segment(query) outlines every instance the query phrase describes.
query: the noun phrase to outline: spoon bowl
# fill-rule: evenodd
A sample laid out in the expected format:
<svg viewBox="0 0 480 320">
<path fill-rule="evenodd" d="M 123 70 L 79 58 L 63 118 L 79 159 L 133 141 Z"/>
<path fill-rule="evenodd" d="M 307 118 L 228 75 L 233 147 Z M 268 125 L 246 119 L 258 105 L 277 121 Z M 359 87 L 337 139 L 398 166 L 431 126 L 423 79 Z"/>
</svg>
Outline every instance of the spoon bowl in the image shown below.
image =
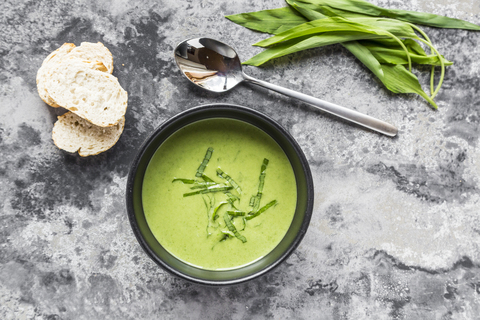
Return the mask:
<svg viewBox="0 0 480 320">
<path fill-rule="evenodd" d="M 175 50 L 175 59 L 178 66 L 186 77 L 195 84 L 207 90 L 215 92 L 223 92 L 231 89 L 244 80 L 241 62 L 235 51 L 230 47 L 218 41 L 207 38 L 199 38 L 185 41 L 179 44 Z"/>
<path fill-rule="evenodd" d="M 243 72 L 241 62 L 239 57 L 233 48 L 219 41 L 208 38 L 196 38 L 181 42 L 174 50 L 175 61 L 182 72 L 191 82 L 207 90 L 214 92 L 224 92 L 230 90 L 243 81 L 251 83 L 303 101 L 323 111 L 393 138 L 398 132 L 397 128 L 390 124 L 359 112 L 289 89 L 250 77 Z"/>
</svg>

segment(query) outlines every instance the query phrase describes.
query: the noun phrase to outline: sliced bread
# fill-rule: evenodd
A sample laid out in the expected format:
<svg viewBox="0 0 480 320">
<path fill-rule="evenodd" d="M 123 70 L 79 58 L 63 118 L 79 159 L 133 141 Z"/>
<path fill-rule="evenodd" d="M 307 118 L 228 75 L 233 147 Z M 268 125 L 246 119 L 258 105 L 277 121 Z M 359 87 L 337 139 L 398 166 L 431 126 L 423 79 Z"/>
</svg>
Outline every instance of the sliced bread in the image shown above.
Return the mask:
<svg viewBox="0 0 480 320">
<path fill-rule="evenodd" d="M 54 142 L 57 147 L 71 153 L 78 152 L 80 156 L 84 157 L 98 154 L 111 148 L 118 140 L 124 129 L 125 119 L 123 118 L 114 126 L 106 128 L 96 126 L 78 116 L 72 112 L 68 112 L 63 115 L 58 117 L 57 121 L 54 125 L 52 136 Z"/>
<path fill-rule="evenodd" d="M 75 58 L 81 61 L 90 61 L 92 62 L 97 61 L 102 63 L 96 64 L 90 64 L 88 67 L 96 68 L 100 71 L 111 73 L 113 72 L 113 58 L 111 52 L 101 43 L 82 42 L 80 46 L 76 47 L 73 43 L 66 43 L 49 55 L 43 62 L 37 73 L 36 81 L 37 85 L 37 89 L 41 99 L 46 103 L 53 107 L 60 107 L 48 94 L 45 85 L 47 75 L 51 68 L 56 66 L 62 59 Z"/>
<path fill-rule="evenodd" d="M 102 63 L 89 61 L 83 61 L 73 58 L 63 59 L 54 66 L 49 69 L 46 75 L 44 85 L 48 94 L 53 100 L 57 104 L 98 126 L 105 127 L 116 125 L 124 116 L 127 108 L 128 94 L 120 85 L 117 78 L 108 73 L 95 70 L 94 65 Z"/>
<path fill-rule="evenodd" d="M 51 53 L 47 57 L 43 62 L 37 73 L 36 79 L 37 87 L 38 92 L 40 97 L 44 102 L 53 107 L 59 107 L 48 94 L 48 93 L 45 87 L 46 74 L 51 66 L 56 64 L 72 50 L 76 46 L 71 43 L 65 43 L 59 48 Z"/>
<path fill-rule="evenodd" d="M 106 70 L 99 70 L 101 71 L 105 71 L 111 74 L 113 73 L 113 57 L 110 51 L 101 43 L 82 42 L 81 45 L 72 49 L 65 58 L 77 58 L 84 61 L 97 61 L 102 63 L 106 68 Z"/>
</svg>

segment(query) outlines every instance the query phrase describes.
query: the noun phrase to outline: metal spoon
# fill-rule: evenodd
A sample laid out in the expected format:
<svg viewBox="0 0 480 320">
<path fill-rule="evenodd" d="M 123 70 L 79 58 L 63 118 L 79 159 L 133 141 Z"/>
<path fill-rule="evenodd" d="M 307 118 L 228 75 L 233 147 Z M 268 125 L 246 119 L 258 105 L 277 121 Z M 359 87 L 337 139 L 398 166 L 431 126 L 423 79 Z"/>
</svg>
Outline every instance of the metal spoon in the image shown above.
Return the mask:
<svg viewBox="0 0 480 320">
<path fill-rule="evenodd" d="M 207 90 L 215 92 L 223 92 L 231 89 L 241 82 L 244 81 L 258 85 L 297 99 L 312 105 L 326 112 L 388 136 L 393 137 L 397 134 L 397 128 L 387 123 L 356 111 L 285 88 L 263 81 L 255 79 L 247 75 L 243 72 L 240 60 L 234 49 L 224 43 L 208 38 L 197 38 L 184 41 L 177 46 L 174 52 L 176 63 L 186 77 L 195 84 Z"/>
</svg>

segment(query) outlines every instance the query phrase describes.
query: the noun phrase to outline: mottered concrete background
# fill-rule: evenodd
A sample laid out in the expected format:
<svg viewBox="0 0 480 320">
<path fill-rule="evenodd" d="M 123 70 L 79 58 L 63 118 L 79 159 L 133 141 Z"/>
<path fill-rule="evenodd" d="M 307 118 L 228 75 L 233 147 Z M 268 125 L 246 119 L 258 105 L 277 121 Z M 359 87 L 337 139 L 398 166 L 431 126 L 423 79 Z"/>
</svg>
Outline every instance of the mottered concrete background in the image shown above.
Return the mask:
<svg viewBox="0 0 480 320">
<path fill-rule="evenodd" d="M 131 0 L 20 1 L 6 0 L 0 4 L 0 254 L 0 319 L 480 319 L 480 145 L 480 98 L 480 32 L 424 28 L 441 53 L 455 64 L 447 68 L 444 87 L 436 99 L 439 109 L 435 111 L 419 96 L 391 94 L 360 62 L 339 45 L 305 51 L 272 61 L 261 68 L 244 67 L 249 75 L 358 110 L 399 126 L 398 137 L 388 138 L 338 120 L 297 101 L 245 84 L 225 94 L 209 93 L 191 85 L 178 71 L 173 59 L 173 48 L 184 39 L 205 35 L 232 44 L 244 61 L 261 50 L 250 45 L 267 37 L 225 20 L 224 15 L 286 6 L 282 0 L 253 1 Z M 163 271 L 143 253 L 130 228 L 125 207 L 125 185 L 130 164 L 143 140 L 166 119 L 195 106 L 215 102 L 237 103 L 264 113 L 282 124 L 297 140 L 311 165 L 315 186 L 315 204 L 311 224 L 302 244 L 287 261 L 267 275 L 244 284 L 227 287 L 206 287 L 180 280 Z M 130 95 L 125 130 L 117 144 L 109 151 L 86 159 L 55 148 L 50 135 L 57 116 L 66 111 L 43 104 L 36 91 L 35 74 L 46 56 L 67 41 L 80 45 L 81 41 L 102 42 L 112 51 L 116 77 Z M 480 24 L 480 3 L 475 0 L 372 0 L 375 5 L 435 13 Z M 413 70 L 428 91 L 429 68 L 417 68 Z"/>
</svg>

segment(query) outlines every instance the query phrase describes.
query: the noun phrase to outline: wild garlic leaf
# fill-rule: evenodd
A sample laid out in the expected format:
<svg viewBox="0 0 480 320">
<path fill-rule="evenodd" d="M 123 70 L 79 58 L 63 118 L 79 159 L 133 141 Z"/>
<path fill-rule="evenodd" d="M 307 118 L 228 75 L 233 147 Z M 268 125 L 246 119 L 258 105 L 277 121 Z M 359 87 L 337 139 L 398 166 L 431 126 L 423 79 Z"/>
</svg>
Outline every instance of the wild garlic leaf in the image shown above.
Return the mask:
<svg viewBox="0 0 480 320">
<path fill-rule="evenodd" d="M 372 40 L 362 41 L 362 44 L 371 44 L 371 46 L 376 45 L 377 47 L 395 49 L 399 49 L 401 48 L 396 40 L 390 39 L 376 39 Z M 424 50 L 418 43 L 418 42 L 412 39 L 402 39 L 402 41 L 404 45 L 408 50 L 411 53 L 425 56 L 427 55 Z"/>
<path fill-rule="evenodd" d="M 425 93 L 420 84 L 417 77 L 406 69 L 403 65 L 396 66 L 391 64 L 380 64 L 376 57 L 372 54 L 366 46 L 356 42 L 349 42 L 342 44 L 353 54 L 367 67 L 374 73 L 385 86 L 389 90 L 395 93 L 415 93 L 421 96 L 431 104 L 433 108 L 437 109 L 438 108 L 435 102 Z"/>
<path fill-rule="evenodd" d="M 378 61 L 371 53 L 368 49 L 364 48 L 360 41 L 349 41 L 340 44 L 348 50 L 379 78 L 383 78 L 384 74 L 380 64 Z M 311 20 L 316 20 L 328 17 L 317 11 L 304 7 L 296 6 L 292 0 L 286 0 L 288 4 L 292 6 L 296 10 L 308 19 Z M 379 39 L 377 40 L 396 41 L 391 39 Z"/>
<path fill-rule="evenodd" d="M 298 4 L 293 0 L 286 0 L 287 4 L 298 12 L 306 18 L 311 21 L 326 18 L 330 17 L 318 11 L 311 8 L 307 5 Z"/>
<path fill-rule="evenodd" d="M 384 79 L 384 74 L 381 65 L 378 60 L 366 47 L 362 45 L 360 41 L 351 41 L 341 44 L 346 48 L 370 70 L 380 79 Z"/>
<path fill-rule="evenodd" d="M 464 21 L 427 13 L 382 8 L 361 0 L 285 0 L 291 6 L 284 8 L 269 10 L 267 23 L 263 23 L 260 18 L 265 12 L 248 13 L 249 17 L 233 21 L 248 28 L 277 35 L 255 44 L 269 48 L 243 63 L 258 66 L 272 59 L 299 51 L 331 44 L 339 43 L 347 49 L 380 79 L 387 88 L 396 93 L 416 93 L 423 97 L 435 108 L 438 108 L 432 98 L 437 94 L 443 81 L 445 65 L 453 64 L 441 55 L 424 32 L 412 23 L 444 28 L 456 28 L 472 30 L 480 30 L 480 26 Z M 408 63 L 410 69 L 412 63 L 432 65 L 431 82 L 431 98 L 423 91 L 417 77 L 403 66 Z M 336 26 L 326 32 L 328 25 L 332 18 L 338 20 L 345 19 L 351 26 Z M 441 65 L 441 75 L 436 89 L 434 91 L 434 67 Z M 431 49 L 428 55 L 418 42 L 422 42 Z M 364 26 L 361 32 L 355 23 L 359 23 Z M 424 38 L 418 38 L 416 32 Z M 311 27 L 317 23 L 322 25 Z M 256 16 L 256 20 L 249 16 Z M 282 29 L 282 25 L 289 26 Z"/>
<path fill-rule="evenodd" d="M 287 30 L 300 24 L 307 22 L 309 20 L 289 6 L 276 9 L 267 10 L 263 10 L 255 12 L 244 13 L 225 16 L 228 19 L 244 27 L 258 31 L 272 34 L 276 34 Z"/>
<path fill-rule="evenodd" d="M 420 84 L 418 78 L 414 74 L 410 72 L 402 65 L 396 65 L 382 64 L 382 69 L 385 75 L 383 79 L 380 79 L 389 90 L 395 93 L 415 93 L 421 96 L 431 104 L 434 109 L 438 109 L 438 107 L 434 101 L 425 93 Z"/>
<path fill-rule="evenodd" d="M 391 48 L 381 47 L 376 44 L 368 43 L 365 41 L 361 44 L 366 47 L 380 63 L 395 64 L 400 64 L 404 65 L 408 64 L 408 60 L 405 57 L 405 53 L 403 49 L 399 46 L 396 48 Z M 440 66 L 441 64 L 439 59 L 437 55 L 419 55 L 410 51 L 410 56 L 412 63 L 428 65 Z M 443 61 L 445 65 L 452 65 L 453 63 L 447 60 L 442 56 Z"/>
<path fill-rule="evenodd" d="M 346 35 L 349 32 L 355 33 L 376 34 L 391 37 L 391 33 L 397 37 L 417 38 L 417 37 L 411 26 L 403 22 L 391 19 L 362 17 L 364 18 L 356 18 L 352 20 L 339 17 L 331 17 L 307 22 L 275 35 L 259 42 L 253 45 L 263 47 L 267 47 L 288 40 L 316 34 L 330 32 L 344 32 Z"/>
<path fill-rule="evenodd" d="M 328 45 L 362 39 L 373 39 L 387 36 L 372 33 L 356 32 L 348 31 L 350 32 L 327 32 L 317 35 L 315 35 L 300 37 L 283 42 L 268 48 L 243 63 L 247 65 L 258 66 L 262 65 L 270 60 L 284 56 L 296 52 Z"/>
<path fill-rule="evenodd" d="M 291 7 L 262 11 L 227 16 L 228 19 L 240 25 L 257 31 L 275 34 L 281 33 L 281 27 L 284 26 L 284 22 L 288 21 L 293 24 L 296 20 L 299 25 L 308 21 L 307 18 L 313 20 L 321 19 L 327 17 L 317 12 L 309 9 L 304 10 L 301 8 L 292 9 Z M 380 64 L 368 49 L 362 47 L 362 45 L 356 41 L 351 41 L 341 44 L 344 46 L 350 51 L 365 65 L 378 77 L 383 77 L 383 71 Z M 262 20 L 265 15 L 268 15 L 268 19 L 269 23 L 264 23 Z M 254 64 L 255 66 L 255 59 L 246 62 Z M 299 19 L 299 11 L 302 14 Z M 391 39 L 381 39 L 388 41 Z"/>
<path fill-rule="evenodd" d="M 307 17 L 311 20 L 315 20 L 321 18 L 331 17 L 338 16 L 345 18 L 364 17 L 369 15 L 354 12 L 346 11 L 334 8 L 328 6 L 324 6 L 314 5 L 309 3 L 292 0 L 286 0 L 287 3 L 294 8 L 303 15 Z"/>
<path fill-rule="evenodd" d="M 392 18 L 417 24 L 441 28 L 448 28 L 472 30 L 480 30 L 480 26 L 463 20 L 451 18 L 434 14 L 422 12 L 393 9 L 388 9 L 380 7 L 363 0 L 287 0 L 288 3 L 294 3 L 295 5 L 308 7 L 313 10 L 320 10 L 324 6 L 336 9 L 336 14 L 340 15 L 344 12 L 363 14 L 371 16 Z"/>
</svg>

